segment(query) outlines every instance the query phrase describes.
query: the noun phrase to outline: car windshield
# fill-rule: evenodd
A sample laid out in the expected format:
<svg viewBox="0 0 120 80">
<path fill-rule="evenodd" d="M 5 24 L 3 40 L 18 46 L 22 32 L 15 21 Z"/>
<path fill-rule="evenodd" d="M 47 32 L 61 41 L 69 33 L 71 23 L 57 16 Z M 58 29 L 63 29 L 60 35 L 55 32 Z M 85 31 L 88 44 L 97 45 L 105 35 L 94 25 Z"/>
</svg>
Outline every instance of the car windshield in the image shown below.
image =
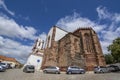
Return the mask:
<svg viewBox="0 0 120 80">
<path fill-rule="evenodd" d="M 47 67 L 50 69 L 56 69 L 56 67 Z"/>
<path fill-rule="evenodd" d="M 0 63 L 1 65 L 5 65 L 5 63 Z"/>
<path fill-rule="evenodd" d="M 72 68 L 79 69 L 79 67 L 70 67 Z"/>
<path fill-rule="evenodd" d="M 29 69 L 34 69 L 34 66 L 29 66 Z"/>
</svg>

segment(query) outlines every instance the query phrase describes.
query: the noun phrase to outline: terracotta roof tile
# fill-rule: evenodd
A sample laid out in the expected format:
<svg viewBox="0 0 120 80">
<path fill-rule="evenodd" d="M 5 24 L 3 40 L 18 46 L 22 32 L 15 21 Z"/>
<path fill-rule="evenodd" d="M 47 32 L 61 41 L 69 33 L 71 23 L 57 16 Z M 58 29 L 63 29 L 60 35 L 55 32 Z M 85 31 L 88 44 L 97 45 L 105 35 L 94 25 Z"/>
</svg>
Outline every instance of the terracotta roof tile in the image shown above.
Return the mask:
<svg viewBox="0 0 120 80">
<path fill-rule="evenodd" d="M 0 55 L 0 59 L 5 61 L 9 61 L 16 62 L 18 61 L 14 58 L 4 56 Z"/>
</svg>

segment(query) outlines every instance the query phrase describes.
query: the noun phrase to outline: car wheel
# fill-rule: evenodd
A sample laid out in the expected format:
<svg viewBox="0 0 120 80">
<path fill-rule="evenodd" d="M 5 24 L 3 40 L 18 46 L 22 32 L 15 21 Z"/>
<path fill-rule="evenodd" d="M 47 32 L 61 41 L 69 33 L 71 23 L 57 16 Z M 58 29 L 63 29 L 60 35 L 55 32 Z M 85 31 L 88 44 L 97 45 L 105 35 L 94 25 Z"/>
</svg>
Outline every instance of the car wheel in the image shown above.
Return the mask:
<svg viewBox="0 0 120 80">
<path fill-rule="evenodd" d="M 69 70 L 68 74 L 72 74 L 71 70 L 70 72 Z"/>
<path fill-rule="evenodd" d="M 46 69 L 45 71 L 42 72 L 47 73 Z"/>
<path fill-rule="evenodd" d="M 35 72 L 34 70 L 33 73 Z"/>
<path fill-rule="evenodd" d="M 57 71 L 54 73 L 59 74 L 59 72 Z"/>
<path fill-rule="evenodd" d="M 83 71 L 79 73 L 83 74 L 86 72 Z"/>
<path fill-rule="evenodd" d="M 94 72 L 95 74 L 97 73 L 95 72 Z"/>
<path fill-rule="evenodd" d="M 100 73 L 104 73 L 101 69 Z"/>
</svg>

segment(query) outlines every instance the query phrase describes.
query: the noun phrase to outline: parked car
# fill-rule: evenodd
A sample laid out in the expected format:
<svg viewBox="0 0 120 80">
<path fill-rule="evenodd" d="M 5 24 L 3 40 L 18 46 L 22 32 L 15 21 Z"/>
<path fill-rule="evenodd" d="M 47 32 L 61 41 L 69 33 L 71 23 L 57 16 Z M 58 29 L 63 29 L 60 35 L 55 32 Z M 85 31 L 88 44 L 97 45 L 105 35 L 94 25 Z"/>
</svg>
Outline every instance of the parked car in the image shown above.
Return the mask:
<svg viewBox="0 0 120 80">
<path fill-rule="evenodd" d="M 8 64 L 8 69 L 12 69 L 14 67 L 10 66 L 12 65 L 8 63 L 7 66 Z"/>
<path fill-rule="evenodd" d="M 0 72 L 2 72 L 6 71 L 6 67 L 5 69 L 4 67 L 0 65 Z"/>
<path fill-rule="evenodd" d="M 97 66 L 95 67 L 94 68 L 94 73 L 105 73 L 110 72 L 108 67 L 102 66 Z"/>
<path fill-rule="evenodd" d="M 2 67 L 7 69 L 8 68 L 8 64 L 6 63 L 1 62 L 0 64 Z"/>
<path fill-rule="evenodd" d="M 23 72 L 27 72 L 25 73 L 29 72 L 33 72 L 34 73 L 35 72 L 35 68 L 34 65 L 26 65 L 23 70 Z"/>
<path fill-rule="evenodd" d="M 75 73 L 84 74 L 86 72 L 85 69 L 83 69 L 77 66 L 69 66 L 67 69 L 66 74 L 70 74 Z"/>
<path fill-rule="evenodd" d="M 53 73 L 60 74 L 60 70 L 59 67 L 54 66 L 50 66 L 44 69 L 43 70 L 44 73 Z"/>
<path fill-rule="evenodd" d="M 110 65 L 108 66 L 111 73 L 112 72 L 116 72 L 120 71 L 120 70 L 119 66 L 115 65 Z"/>
</svg>

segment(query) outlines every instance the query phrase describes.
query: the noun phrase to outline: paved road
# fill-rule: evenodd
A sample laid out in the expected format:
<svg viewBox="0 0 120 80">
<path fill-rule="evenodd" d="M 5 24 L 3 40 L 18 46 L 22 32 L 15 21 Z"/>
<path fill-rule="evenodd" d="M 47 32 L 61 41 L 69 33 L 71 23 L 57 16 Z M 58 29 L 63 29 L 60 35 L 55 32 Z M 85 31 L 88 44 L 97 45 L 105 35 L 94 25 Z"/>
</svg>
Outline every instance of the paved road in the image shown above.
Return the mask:
<svg viewBox="0 0 120 80">
<path fill-rule="evenodd" d="M 6 72 L 0 72 L 0 80 L 120 80 L 120 73 L 110 73 L 98 74 L 90 73 L 80 74 L 76 74 L 68 75 L 64 73 L 58 74 L 44 74 L 43 72 L 37 71 L 34 73 L 25 73 L 21 71 L 23 70 L 19 69 L 9 69 L 11 70 L 7 70 Z"/>
</svg>

